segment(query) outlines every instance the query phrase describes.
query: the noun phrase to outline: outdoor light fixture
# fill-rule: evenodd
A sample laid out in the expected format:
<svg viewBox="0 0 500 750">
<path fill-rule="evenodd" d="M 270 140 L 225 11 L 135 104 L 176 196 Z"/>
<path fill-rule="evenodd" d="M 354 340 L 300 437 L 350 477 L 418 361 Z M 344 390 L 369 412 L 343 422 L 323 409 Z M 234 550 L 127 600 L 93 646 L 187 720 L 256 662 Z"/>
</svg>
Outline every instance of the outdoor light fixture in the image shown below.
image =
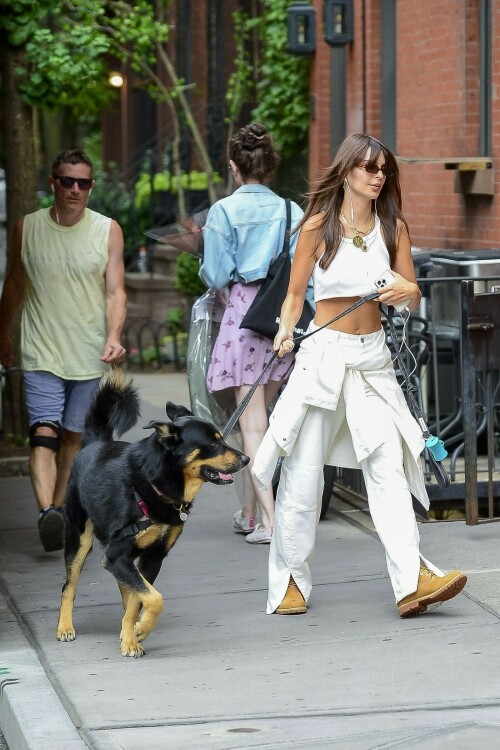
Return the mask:
<svg viewBox="0 0 500 750">
<path fill-rule="evenodd" d="M 324 0 L 323 9 L 324 37 L 325 41 L 331 45 L 344 45 L 353 41 L 353 0 Z"/>
<path fill-rule="evenodd" d="M 316 11 L 312 6 L 304 2 L 296 2 L 288 7 L 288 17 L 287 21 L 288 31 L 288 51 L 295 54 L 309 54 L 315 51 L 316 43 Z"/>
<path fill-rule="evenodd" d="M 121 88 L 124 84 L 125 79 L 124 78 L 124 74 L 117 71 L 113 71 L 109 73 L 108 81 L 110 85 L 116 88 Z"/>
</svg>

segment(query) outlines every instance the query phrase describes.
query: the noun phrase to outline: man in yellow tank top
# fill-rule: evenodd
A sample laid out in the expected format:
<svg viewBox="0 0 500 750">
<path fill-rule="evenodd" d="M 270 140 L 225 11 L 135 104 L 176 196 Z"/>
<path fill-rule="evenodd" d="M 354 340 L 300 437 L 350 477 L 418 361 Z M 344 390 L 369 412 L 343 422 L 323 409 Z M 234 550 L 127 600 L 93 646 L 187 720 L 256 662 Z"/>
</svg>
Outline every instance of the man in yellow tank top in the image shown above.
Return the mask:
<svg viewBox="0 0 500 750">
<path fill-rule="evenodd" d="M 92 163 L 81 150 L 68 150 L 58 155 L 53 163 L 49 183 L 54 196 L 54 205 L 49 209 L 41 209 L 17 221 L 13 230 L 9 265 L 0 302 L 0 361 L 6 368 L 15 364 L 10 328 L 17 309 L 21 306 L 21 360 L 30 430 L 30 466 L 32 483 L 39 510 L 38 529 L 45 551 L 51 551 L 63 548 L 64 528 L 63 503 L 73 458 L 79 449 L 85 414 L 106 365 L 116 364 L 124 360 L 125 350 L 120 341 L 126 314 L 126 300 L 124 284 L 123 235 L 118 223 L 86 207 L 93 186 Z"/>
</svg>

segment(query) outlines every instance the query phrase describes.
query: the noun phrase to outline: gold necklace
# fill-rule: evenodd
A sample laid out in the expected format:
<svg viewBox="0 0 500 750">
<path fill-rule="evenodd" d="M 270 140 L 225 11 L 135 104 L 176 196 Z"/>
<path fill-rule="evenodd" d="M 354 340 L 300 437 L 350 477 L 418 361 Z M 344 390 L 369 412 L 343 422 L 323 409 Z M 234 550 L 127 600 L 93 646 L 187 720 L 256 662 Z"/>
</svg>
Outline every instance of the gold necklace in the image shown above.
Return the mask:
<svg viewBox="0 0 500 750">
<path fill-rule="evenodd" d="M 359 235 L 366 234 L 370 232 L 373 226 L 374 221 L 374 217 L 373 212 L 370 216 L 370 219 L 365 229 L 357 229 L 354 225 L 349 223 L 341 208 L 340 210 L 341 216 L 345 223 L 352 232 L 354 236 L 353 236 L 352 240 L 355 247 L 360 248 L 363 252 L 367 252 L 368 246 L 364 238 Z"/>
</svg>

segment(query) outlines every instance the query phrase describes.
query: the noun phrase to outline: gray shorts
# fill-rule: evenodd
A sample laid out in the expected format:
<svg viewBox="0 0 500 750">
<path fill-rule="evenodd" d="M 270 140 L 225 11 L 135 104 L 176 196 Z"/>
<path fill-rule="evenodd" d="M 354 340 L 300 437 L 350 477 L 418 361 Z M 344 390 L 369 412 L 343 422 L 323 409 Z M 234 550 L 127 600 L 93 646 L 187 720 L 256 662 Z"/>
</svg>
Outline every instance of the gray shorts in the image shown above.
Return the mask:
<svg viewBox="0 0 500 750">
<path fill-rule="evenodd" d="M 41 420 L 49 420 L 61 422 L 63 428 L 70 431 L 79 433 L 83 431 L 85 415 L 101 378 L 95 378 L 88 380 L 66 380 L 46 371 L 25 371 L 23 374 L 26 405 L 30 426 Z"/>
</svg>

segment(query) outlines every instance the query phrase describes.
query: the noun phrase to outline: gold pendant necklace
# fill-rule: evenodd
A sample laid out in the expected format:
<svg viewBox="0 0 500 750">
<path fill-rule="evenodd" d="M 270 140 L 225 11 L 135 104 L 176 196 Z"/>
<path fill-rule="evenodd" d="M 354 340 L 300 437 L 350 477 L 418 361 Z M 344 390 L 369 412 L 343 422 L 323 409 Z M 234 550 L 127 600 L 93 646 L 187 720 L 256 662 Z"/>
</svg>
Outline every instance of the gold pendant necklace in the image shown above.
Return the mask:
<svg viewBox="0 0 500 750">
<path fill-rule="evenodd" d="M 370 232 L 373 226 L 374 217 L 372 213 L 369 221 L 365 229 L 357 229 L 354 225 L 349 223 L 341 208 L 340 213 L 342 218 L 347 226 L 351 231 L 353 235 L 352 241 L 354 246 L 362 250 L 362 252 L 367 252 L 369 248 L 361 234 L 366 234 Z"/>
</svg>

